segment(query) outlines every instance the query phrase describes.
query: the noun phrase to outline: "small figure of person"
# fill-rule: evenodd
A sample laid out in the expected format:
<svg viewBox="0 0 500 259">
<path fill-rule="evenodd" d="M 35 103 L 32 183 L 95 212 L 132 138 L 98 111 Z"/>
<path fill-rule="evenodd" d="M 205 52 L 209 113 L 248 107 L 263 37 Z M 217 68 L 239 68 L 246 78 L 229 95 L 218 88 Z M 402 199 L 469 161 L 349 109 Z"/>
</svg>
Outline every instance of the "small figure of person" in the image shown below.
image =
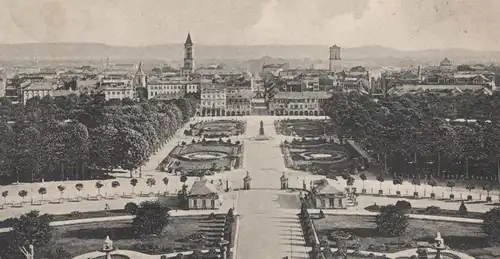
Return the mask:
<svg viewBox="0 0 500 259">
<path fill-rule="evenodd" d="M 105 213 L 107 216 L 110 209 L 109 205 L 106 203 L 105 206 Z"/>
</svg>

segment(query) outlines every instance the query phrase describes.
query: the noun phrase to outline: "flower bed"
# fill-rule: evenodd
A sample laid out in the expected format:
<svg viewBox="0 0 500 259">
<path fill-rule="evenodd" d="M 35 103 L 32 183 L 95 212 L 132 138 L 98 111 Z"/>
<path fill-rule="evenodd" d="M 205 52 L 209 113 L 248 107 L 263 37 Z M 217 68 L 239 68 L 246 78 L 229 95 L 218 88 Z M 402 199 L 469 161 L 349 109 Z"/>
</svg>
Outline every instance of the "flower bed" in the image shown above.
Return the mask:
<svg viewBox="0 0 500 259">
<path fill-rule="evenodd" d="M 316 137 L 324 134 L 326 129 L 330 132 L 328 124 L 323 120 L 294 119 L 289 120 L 288 119 L 275 122 L 275 128 L 277 133 L 283 135 L 289 136 L 312 137 Z"/>
<path fill-rule="evenodd" d="M 162 162 L 158 167 L 159 170 L 166 171 L 170 171 L 174 169 L 178 172 L 180 171 L 189 175 L 196 175 L 201 171 L 217 171 L 232 170 L 230 169 L 241 165 L 241 161 L 237 161 L 241 156 L 243 145 L 239 142 L 232 143 L 228 141 L 218 140 L 220 141 L 208 141 L 205 140 L 198 142 L 193 141 L 189 144 L 181 145 L 174 148 L 170 154 Z"/>
<path fill-rule="evenodd" d="M 217 120 L 215 121 L 205 121 L 190 125 L 190 129 L 185 131 L 184 134 L 188 136 L 196 136 L 208 138 L 214 138 L 234 136 L 240 135 L 244 133 L 245 129 L 245 123 L 241 121 L 237 120 Z"/>
</svg>

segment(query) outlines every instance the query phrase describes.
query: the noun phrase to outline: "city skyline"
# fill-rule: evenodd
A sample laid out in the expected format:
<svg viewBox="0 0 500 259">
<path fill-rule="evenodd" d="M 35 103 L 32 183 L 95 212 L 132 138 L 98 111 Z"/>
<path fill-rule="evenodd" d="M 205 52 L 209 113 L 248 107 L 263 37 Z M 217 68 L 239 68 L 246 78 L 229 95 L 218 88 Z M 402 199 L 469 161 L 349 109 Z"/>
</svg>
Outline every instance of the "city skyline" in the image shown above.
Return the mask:
<svg viewBox="0 0 500 259">
<path fill-rule="evenodd" d="M 192 33 L 194 44 L 201 45 L 331 45 L 336 44 L 344 48 L 375 45 L 404 50 L 411 50 L 461 48 L 477 50 L 500 50 L 496 45 L 500 37 L 490 32 L 497 30 L 500 19 L 495 15 L 500 6 L 496 1 L 484 0 L 480 5 L 473 1 L 455 0 L 410 1 L 396 0 L 329 1 L 319 0 L 311 2 L 275 0 L 241 1 L 220 0 L 216 1 L 155 1 L 91 1 L 55 0 L 21 1 L 0 0 L 1 9 L 0 28 L 4 33 L 0 37 L 0 44 L 35 43 L 52 43 L 56 42 L 73 43 L 99 43 L 115 46 L 145 46 L 177 43 L 184 39 L 188 31 Z M 292 27 L 296 33 L 290 33 Z"/>
</svg>

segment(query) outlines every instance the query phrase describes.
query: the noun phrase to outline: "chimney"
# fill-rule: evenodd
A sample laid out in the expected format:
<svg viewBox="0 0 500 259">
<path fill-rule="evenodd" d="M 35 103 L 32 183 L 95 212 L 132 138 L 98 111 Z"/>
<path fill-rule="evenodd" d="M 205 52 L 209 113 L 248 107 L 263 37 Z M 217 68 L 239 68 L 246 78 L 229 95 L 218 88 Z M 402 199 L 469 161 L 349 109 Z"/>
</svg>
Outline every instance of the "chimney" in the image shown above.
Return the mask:
<svg viewBox="0 0 500 259">
<path fill-rule="evenodd" d="M 422 67 L 418 66 L 417 75 L 417 79 L 420 80 L 421 76 L 421 68 Z"/>
</svg>

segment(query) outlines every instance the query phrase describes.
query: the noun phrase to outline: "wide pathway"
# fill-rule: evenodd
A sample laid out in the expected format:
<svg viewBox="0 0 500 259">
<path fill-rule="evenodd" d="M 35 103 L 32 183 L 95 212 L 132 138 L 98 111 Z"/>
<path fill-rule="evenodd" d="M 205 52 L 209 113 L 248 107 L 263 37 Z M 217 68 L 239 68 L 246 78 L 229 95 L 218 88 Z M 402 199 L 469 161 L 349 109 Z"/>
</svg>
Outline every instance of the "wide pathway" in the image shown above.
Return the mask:
<svg viewBox="0 0 500 259">
<path fill-rule="evenodd" d="M 235 258 L 241 259 L 266 258 L 282 258 L 286 256 L 290 258 L 308 258 L 300 224 L 297 216 L 300 206 L 298 194 L 280 190 L 280 178 L 285 168 L 279 147 L 280 142 L 275 133 L 272 117 L 248 117 L 245 144 L 244 167 L 243 171 L 248 171 L 252 178 L 252 190 L 246 191 L 240 191 L 238 195 L 237 210 L 240 216 L 238 244 Z M 266 141 L 256 141 L 250 140 L 257 135 L 261 120 L 263 120 L 265 134 L 272 139 Z"/>
</svg>

